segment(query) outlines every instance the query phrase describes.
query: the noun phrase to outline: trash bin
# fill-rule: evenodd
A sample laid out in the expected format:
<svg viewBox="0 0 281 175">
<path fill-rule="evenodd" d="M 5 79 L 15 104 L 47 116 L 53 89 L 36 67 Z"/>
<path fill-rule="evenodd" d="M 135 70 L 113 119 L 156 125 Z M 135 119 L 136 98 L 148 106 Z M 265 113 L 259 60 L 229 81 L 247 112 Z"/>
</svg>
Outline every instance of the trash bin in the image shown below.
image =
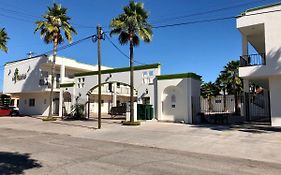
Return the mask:
<svg viewBox="0 0 281 175">
<path fill-rule="evenodd" d="M 152 120 L 153 116 L 153 109 L 152 105 L 138 104 L 137 107 L 137 119 L 140 120 Z"/>
</svg>

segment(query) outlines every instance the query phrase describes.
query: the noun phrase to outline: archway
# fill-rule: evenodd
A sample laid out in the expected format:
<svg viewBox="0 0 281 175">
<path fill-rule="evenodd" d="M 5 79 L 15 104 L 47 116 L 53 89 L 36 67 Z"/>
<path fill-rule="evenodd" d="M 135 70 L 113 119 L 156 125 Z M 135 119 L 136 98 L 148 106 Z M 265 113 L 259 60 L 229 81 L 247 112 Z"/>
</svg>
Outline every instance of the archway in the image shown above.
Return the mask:
<svg viewBox="0 0 281 175">
<path fill-rule="evenodd" d="M 65 114 L 69 114 L 70 113 L 72 109 L 71 110 L 72 104 L 72 98 L 70 93 L 68 92 L 63 92 L 63 117 Z"/>
<path fill-rule="evenodd" d="M 184 101 L 184 95 L 179 87 L 175 86 L 169 86 L 164 89 L 164 90 L 161 97 L 162 101 L 162 115 L 165 116 L 166 120 L 176 121 L 180 121 L 184 118 L 186 107 L 187 107 Z"/>
<path fill-rule="evenodd" d="M 120 114 L 121 116 L 126 113 L 127 105 L 130 100 L 130 85 L 126 83 L 118 81 L 109 81 L 101 83 L 101 96 L 102 94 L 101 101 L 101 111 L 103 118 L 107 118 L 108 114 L 111 114 L 110 118 L 115 115 L 114 114 L 118 115 Z M 98 110 L 98 85 L 97 85 L 93 87 L 86 93 L 87 97 L 87 103 L 86 108 L 88 119 L 90 116 L 94 116 L 97 114 Z M 138 90 L 134 89 L 135 95 L 135 102 L 137 99 L 137 91 Z"/>
</svg>

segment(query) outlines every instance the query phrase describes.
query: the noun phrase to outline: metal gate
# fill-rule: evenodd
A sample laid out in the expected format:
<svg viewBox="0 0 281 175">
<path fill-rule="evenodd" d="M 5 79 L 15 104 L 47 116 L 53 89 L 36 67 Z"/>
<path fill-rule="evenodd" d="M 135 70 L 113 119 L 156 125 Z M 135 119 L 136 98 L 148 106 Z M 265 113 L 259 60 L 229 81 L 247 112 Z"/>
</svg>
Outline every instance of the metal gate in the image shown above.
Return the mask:
<svg viewBox="0 0 281 175">
<path fill-rule="evenodd" d="M 270 114 L 270 107 L 269 92 L 267 91 L 262 92 L 264 93 L 257 94 L 249 93 L 245 93 L 245 102 L 244 104 L 245 108 L 244 110 L 247 122 L 248 121 L 257 121 L 270 122 L 271 117 Z"/>
</svg>

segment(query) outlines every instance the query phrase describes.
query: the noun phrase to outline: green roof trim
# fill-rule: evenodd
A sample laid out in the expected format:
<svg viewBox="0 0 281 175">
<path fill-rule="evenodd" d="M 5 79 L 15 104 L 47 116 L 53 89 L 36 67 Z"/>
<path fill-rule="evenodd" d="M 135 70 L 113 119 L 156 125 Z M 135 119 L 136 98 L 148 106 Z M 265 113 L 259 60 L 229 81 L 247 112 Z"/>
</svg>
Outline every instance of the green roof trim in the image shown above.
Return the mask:
<svg viewBox="0 0 281 175">
<path fill-rule="evenodd" d="M 116 73 L 121 72 L 125 72 L 130 71 L 130 67 L 126 67 L 122 68 L 118 68 L 103 70 L 102 69 L 101 74 Z M 154 64 L 150 64 L 137 66 L 134 66 L 134 70 L 143 70 L 148 69 L 159 68 L 160 66 L 160 64 L 158 63 Z M 74 75 L 75 77 L 88 76 L 93 75 L 97 75 L 98 73 L 98 71 L 92 71 L 90 72 L 78 73 Z"/>
<path fill-rule="evenodd" d="M 64 88 L 65 87 L 73 87 L 75 83 L 66 83 L 64 84 L 60 84 L 60 87 Z"/>
<path fill-rule="evenodd" d="M 196 80 L 200 80 L 201 82 L 201 76 L 198 75 L 194 73 L 190 72 L 189 73 L 173 74 L 162 75 L 156 76 L 157 80 L 165 80 L 172 79 L 187 78 L 191 78 Z"/>
<path fill-rule="evenodd" d="M 270 4 L 262 6 L 260 6 L 252 8 L 249 9 L 237 16 L 237 17 L 241 17 L 245 15 L 246 15 L 247 12 L 250 12 L 263 9 L 266 8 L 268 8 L 276 6 L 281 5 L 281 2 L 277 2 L 277 3 Z"/>
</svg>

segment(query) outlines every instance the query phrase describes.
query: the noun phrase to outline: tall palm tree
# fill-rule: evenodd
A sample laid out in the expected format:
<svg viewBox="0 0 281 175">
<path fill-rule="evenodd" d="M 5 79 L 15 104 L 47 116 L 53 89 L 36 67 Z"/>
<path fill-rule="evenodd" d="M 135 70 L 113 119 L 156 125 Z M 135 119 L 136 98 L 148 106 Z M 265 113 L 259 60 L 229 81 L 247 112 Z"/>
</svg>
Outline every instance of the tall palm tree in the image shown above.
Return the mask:
<svg viewBox="0 0 281 175">
<path fill-rule="evenodd" d="M 9 38 L 5 30 L 5 28 L 1 28 L 3 29 L 0 28 L 0 51 L 1 50 L 7 53 L 8 51 L 7 45 L 7 41 Z"/>
<path fill-rule="evenodd" d="M 230 61 L 225 67 L 224 65 L 224 70 L 222 71 L 225 75 L 227 80 L 227 86 L 226 86 L 228 94 L 233 94 L 235 99 L 235 113 L 238 114 L 238 96 L 241 95 L 243 87 L 243 82 L 241 78 L 239 76 L 239 71 L 238 73 L 239 65 L 239 61 Z"/>
<path fill-rule="evenodd" d="M 52 7 L 48 7 L 48 9 L 43 18 L 41 21 L 35 21 L 37 26 L 35 30 L 36 33 L 39 29 L 40 30 L 40 34 L 41 36 L 44 40 L 46 44 L 53 43 L 53 59 L 51 73 L 51 87 L 49 107 L 49 111 L 48 118 L 52 118 L 53 93 L 54 83 L 55 66 L 56 60 L 56 54 L 58 45 L 62 43 L 64 39 L 64 37 L 70 42 L 72 42 L 72 33 L 76 34 L 76 32 L 69 22 L 71 18 L 67 16 L 67 9 L 63 7 L 59 4 L 54 3 Z M 62 35 L 62 31 L 64 31 L 64 35 L 65 36 Z"/>
<path fill-rule="evenodd" d="M 144 42 L 149 43 L 152 39 L 152 28 L 150 24 L 148 22 L 148 16 L 149 18 L 148 12 L 144 9 L 144 5 L 143 3 L 139 3 L 132 1 L 130 1 L 129 5 L 124 7 L 123 9 L 123 13 L 121 14 L 117 17 L 113 19 L 112 20 L 110 24 L 111 29 L 110 36 L 115 35 L 113 34 L 119 35 L 119 41 L 121 45 L 123 45 L 129 43 L 130 47 L 130 122 L 134 122 L 134 81 L 134 66 L 133 68 L 134 62 L 134 47 L 139 45 L 139 38 L 141 38 Z"/>
</svg>

